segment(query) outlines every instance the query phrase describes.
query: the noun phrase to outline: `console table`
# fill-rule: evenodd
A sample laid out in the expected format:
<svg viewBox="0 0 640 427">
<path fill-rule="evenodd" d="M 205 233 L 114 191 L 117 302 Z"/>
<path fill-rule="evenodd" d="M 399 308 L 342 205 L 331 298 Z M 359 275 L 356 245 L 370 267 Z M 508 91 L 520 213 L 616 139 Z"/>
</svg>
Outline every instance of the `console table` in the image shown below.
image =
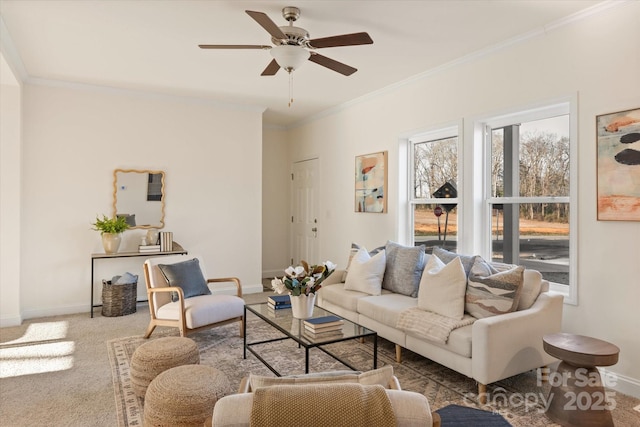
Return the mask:
<svg viewBox="0 0 640 427">
<path fill-rule="evenodd" d="M 91 289 L 90 312 L 91 318 L 95 317 L 92 309 L 103 306 L 100 304 L 94 304 L 94 266 L 95 260 L 100 259 L 128 258 L 135 257 L 140 257 L 151 258 L 161 256 L 185 254 L 189 253 L 177 243 L 173 242 L 173 251 L 157 252 L 122 252 L 113 254 L 99 253 L 95 253 L 91 254 Z"/>
</svg>

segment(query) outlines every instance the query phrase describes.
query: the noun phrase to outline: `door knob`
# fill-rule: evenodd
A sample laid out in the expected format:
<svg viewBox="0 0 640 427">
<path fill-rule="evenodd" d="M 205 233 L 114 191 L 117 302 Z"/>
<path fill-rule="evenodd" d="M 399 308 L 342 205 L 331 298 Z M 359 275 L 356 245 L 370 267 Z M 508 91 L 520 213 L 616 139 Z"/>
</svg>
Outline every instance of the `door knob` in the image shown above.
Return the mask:
<svg viewBox="0 0 640 427">
<path fill-rule="evenodd" d="M 314 227 L 310 230 L 314 233 L 314 237 L 317 237 L 317 231 L 318 231 L 317 227 Z"/>
</svg>

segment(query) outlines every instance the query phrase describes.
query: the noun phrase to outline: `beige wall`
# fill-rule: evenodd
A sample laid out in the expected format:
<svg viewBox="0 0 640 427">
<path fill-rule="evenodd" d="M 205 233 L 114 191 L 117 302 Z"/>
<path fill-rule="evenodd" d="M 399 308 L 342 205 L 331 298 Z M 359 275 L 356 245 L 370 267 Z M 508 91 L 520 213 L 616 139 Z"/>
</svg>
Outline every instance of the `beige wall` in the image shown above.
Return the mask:
<svg viewBox="0 0 640 427">
<path fill-rule="evenodd" d="M 0 242 L 0 326 L 15 325 L 21 323 L 20 300 L 20 228 L 21 220 L 20 216 L 21 208 L 20 199 L 21 177 L 21 147 L 20 143 L 21 133 L 21 87 L 6 62 L 4 56 L 0 54 L 0 118 L 0 233 L 1 237 Z"/>
<path fill-rule="evenodd" d="M 263 208 L 262 223 L 263 227 L 262 242 L 262 276 L 268 278 L 282 275 L 284 269 L 290 265 L 290 246 L 288 238 L 290 231 L 290 216 L 291 164 L 286 130 L 266 128 L 263 131 Z"/>
<path fill-rule="evenodd" d="M 25 318 L 62 313 L 88 311 L 90 286 L 90 253 L 102 251 L 99 233 L 90 229 L 96 215 L 112 213 L 113 170 L 117 168 L 154 169 L 166 171 L 166 205 L 165 230 L 174 232 L 174 239 L 191 253 L 203 255 L 209 276 L 238 276 L 245 283 L 259 283 L 261 272 L 261 237 L 262 111 L 233 109 L 199 101 L 88 88 L 55 87 L 28 84 L 24 87 L 22 201 L 22 259 L 20 289 L 22 295 L 21 310 Z M 100 300 L 100 280 L 127 271 L 140 275 L 142 258 L 127 260 L 103 260 L 96 263 L 96 301 Z M 136 250 L 144 230 L 125 231 L 122 250 Z M 140 276 L 138 294 L 145 297 L 144 282 Z"/>
<path fill-rule="evenodd" d="M 321 160 L 323 219 L 331 232 L 322 236 L 321 257 L 345 265 L 351 241 L 373 248 L 399 236 L 399 195 L 405 175 L 399 172 L 406 161 L 400 154 L 398 140 L 415 130 L 453 123 L 464 123 L 464 155 L 471 155 L 474 148 L 472 125 L 477 118 L 568 97 L 576 98 L 578 106 L 578 153 L 572 160 L 578 163 L 578 306 L 565 305 L 563 330 L 606 339 L 621 348 L 620 362 L 610 370 L 619 375 L 622 391 L 640 395 L 640 342 L 638 338 L 640 287 L 637 271 L 640 236 L 640 222 L 600 222 L 596 220 L 596 174 L 595 115 L 640 107 L 640 2 L 629 2 L 488 54 L 473 60 L 458 63 L 365 98 L 290 131 L 292 161 L 318 154 Z M 385 214 L 357 214 L 353 212 L 353 156 L 382 150 L 389 150 L 389 212 Z M 469 234 L 461 237 L 466 247 L 477 247 L 476 236 Z"/>
</svg>

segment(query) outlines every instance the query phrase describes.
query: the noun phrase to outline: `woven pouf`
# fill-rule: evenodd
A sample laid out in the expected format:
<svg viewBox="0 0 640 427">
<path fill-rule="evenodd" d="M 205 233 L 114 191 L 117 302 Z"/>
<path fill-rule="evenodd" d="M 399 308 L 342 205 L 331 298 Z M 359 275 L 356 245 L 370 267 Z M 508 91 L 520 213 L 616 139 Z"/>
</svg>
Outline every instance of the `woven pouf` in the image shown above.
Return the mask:
<svg viewBox="0 0 640 427">
<path fill-rule="evenodd" d="M 141 345 L 135 350 L 130 363 L 130 377 L 133 390 L 138 397 L 145 398 L 145 394 L 150 383 L 157 375 L 168 369 L 179 366 L 186 365 L 199 364 L 200 360 L 197 344 L 192 339 L 183 337 L 166 337 L 150 341 Z"/>
<path fill-rule="evenodd" d="M 213 410 L 216 401 L 230 391 L 230 384 L 226 376 L 221 372 L 214 368 L 202 365 L 185 365 L 169 369 L 161 373 L 152 381 L 147 390 L 144 407 L 144 427 L 162 427 L 211 426 Z"/>
</svg>

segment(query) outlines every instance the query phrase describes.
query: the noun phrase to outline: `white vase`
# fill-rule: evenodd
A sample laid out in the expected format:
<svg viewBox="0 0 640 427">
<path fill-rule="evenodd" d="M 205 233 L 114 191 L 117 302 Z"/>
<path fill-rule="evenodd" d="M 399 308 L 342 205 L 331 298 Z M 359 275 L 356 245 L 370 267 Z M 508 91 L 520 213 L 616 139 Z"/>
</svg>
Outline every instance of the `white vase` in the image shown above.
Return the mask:
<svg viewBox="0 0 640 427">
<path fill-rule="evenodd" d="M 308 295 L 290 296 L 292 312 L 293 318 L 303 319 L 307 319 L 313 317 L 313 311 L 316 297 L 316 293 L 312 293 Z"/>
<path fill-rule="evenodd" d="M 106 254 L 113 254 L 117 253 L 121 242 L 121 233 L 102 233 L 102 241 L 104 249 Z"/>
</svg>

